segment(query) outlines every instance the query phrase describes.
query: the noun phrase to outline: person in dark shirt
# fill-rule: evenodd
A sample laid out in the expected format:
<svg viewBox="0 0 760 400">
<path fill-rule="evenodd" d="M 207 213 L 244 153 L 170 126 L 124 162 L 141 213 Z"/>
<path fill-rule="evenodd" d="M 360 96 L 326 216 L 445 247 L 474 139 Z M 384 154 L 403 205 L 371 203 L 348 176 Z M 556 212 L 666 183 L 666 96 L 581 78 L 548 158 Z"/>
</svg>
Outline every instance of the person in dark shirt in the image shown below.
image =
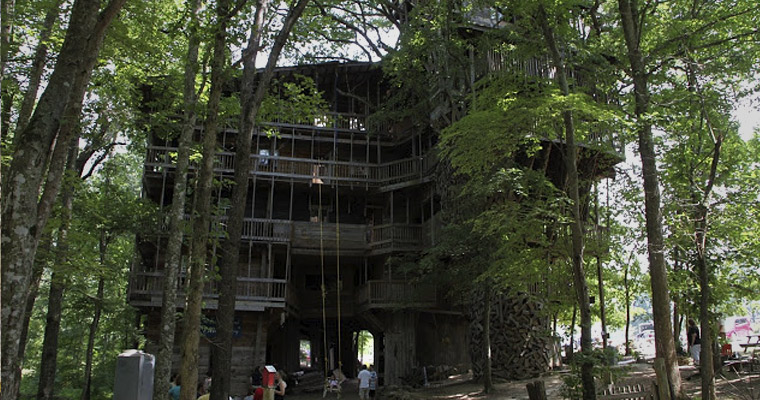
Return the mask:
<svg viewBox="0 0 760 400">
<path fill-rule="evenodd" d="M 694 364 L 698 366 L 700 363 L 700 353 L 701 349 L 700 332 L 694 320 L 690 318 L 688 321 L 688 329 L 687 333 L 688 339 L 688 345 L 690 353 L 694 361 Z"/>
<path fill-rule="evenodd" d="M 251 384 L 254 388 L 262 385 L 262 377 L 261 368 L 257 366 L 258 367 L 255 367 L 253 372 L 251 376 Z"/>
</svg>

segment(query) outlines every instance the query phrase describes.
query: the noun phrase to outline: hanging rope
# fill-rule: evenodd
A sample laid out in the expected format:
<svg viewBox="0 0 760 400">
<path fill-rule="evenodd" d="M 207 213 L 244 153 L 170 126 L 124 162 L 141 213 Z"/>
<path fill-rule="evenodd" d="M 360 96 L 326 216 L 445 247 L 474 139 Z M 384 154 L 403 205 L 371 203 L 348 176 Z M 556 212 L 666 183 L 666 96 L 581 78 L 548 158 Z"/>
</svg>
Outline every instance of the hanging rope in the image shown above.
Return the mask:
<svg viewBox="0 0 760 400">
<path fill-rule="evenodd" d="M 320 224 L 320 253 L 321 275 L 322 312 L 323 328 L 323 345 L 324 353 L 323 357 L 324 361 L 324 370 L 326 375 L 329 368 L 328 357 L 326 315 L 326 294 L 325 277 L 324 254 L 323 231 L 322 200 L 322 184 L 318 182 L 319 202 L 318 216 Z"/>
<path fill-rule="evenodd" d="M 336 198 L 336 254 L 337 276 L 336 280 L 337 286 L 337 323 L 338 345 L 338 367 L 342 372 L 341 342 L 341 291 L 340 256 L 340 228 L 339 205 L 339 185 L 336 184 L 335 188 Z"/>
</svg>

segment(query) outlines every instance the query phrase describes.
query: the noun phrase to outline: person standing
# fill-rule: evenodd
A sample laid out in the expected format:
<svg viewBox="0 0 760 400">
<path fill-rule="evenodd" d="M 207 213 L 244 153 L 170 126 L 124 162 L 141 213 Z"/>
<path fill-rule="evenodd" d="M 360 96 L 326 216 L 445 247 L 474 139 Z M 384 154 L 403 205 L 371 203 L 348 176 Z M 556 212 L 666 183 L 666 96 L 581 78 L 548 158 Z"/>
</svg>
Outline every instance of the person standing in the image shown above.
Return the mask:
<svg viewBox="0 0 760 400">
<path fill-rule="evenodd" d="M 377 387 L 378 380 L 378 376 L 375 370 L 374 371 L 374 366 L 372 363 L 369 367 L 370 376 L 369 387 L 369 398 L 374 400 L 375 396 Z"/>
<path fill-rule="evenodd" d="M 359 383 L 359 396 L 360 400 L 366 400 L 370 397 L 368 395 L 369 393 L 369 389 L 371 377 L 371 373 L 367 369 L 366 365 L 362 365 L 361 370 L 358 375 Z"/>
<path fill-rule="evenodd" d="M 689 318 L 688 321 L 688 332 L 687 330 L 689 350 L 692 357 L 694 361 L 694 365 L 699 366 L 700 362 L 700 353 L 701 349 L 700 332 L 698 327 L 693 319 Z"/>
<path fill-rule="evenodd" d="M 284 373 L 279 370 L 275 374 L 275 383 L 274 400 L 283 400 L 285 397 L 285 393 L 287 385 L 283 377 Z"/>
<path fill-rule="evenodd" d="M 175 379 L 174 379 L 172 388 L 168 391 L 169 396 L 171 400 L 179 400 L 180 393 L 181 387 L 181 382 L 180 377 L 179 375 L 175 375 Z"/>
</svg>

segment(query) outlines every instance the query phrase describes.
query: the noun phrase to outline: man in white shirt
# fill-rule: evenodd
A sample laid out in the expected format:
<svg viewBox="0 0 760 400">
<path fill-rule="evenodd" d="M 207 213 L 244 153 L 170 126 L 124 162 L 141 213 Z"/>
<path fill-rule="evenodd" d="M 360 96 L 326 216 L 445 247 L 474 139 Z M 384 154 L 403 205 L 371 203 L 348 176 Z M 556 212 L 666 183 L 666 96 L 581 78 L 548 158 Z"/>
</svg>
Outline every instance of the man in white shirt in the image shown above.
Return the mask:
<svg viewBox="0 0 760 400">
<path fill-rule="evenodd" d="M 367 400 L 369 397 L 369 388 L 371 376 L 370 372 L 367 369 L 366 365 L 362 365 L 361 370 L 358 375 L 359 383 L 359 398 L 362 400 Z"/>
</svg>

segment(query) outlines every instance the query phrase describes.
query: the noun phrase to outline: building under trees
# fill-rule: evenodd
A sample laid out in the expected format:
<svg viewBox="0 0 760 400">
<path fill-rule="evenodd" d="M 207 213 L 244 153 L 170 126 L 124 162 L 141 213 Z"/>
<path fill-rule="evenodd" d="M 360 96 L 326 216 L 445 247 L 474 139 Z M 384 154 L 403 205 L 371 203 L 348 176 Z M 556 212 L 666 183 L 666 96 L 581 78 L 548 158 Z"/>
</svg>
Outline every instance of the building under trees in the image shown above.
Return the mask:
<svg viewBox="0 0 760 400">
<path fill-rule="evenodd" d="M 441 200 L 436 184 L 436 135 L 408 118 L 394 121 L 372 117 L 393 90 L 377 65 L 369 63 L 327 63 L 278 69 L 267 111 L 258 126 L 251 151 L 252 166 L 238 273 L 233 358 L 233 393 L 243 392 L 254 367 L 268 363 L 292 372 L 301 368 L 300 349 L 306 341 L 312 366 L 332 370 L 340 365 L 349 378 L 357 371 L 358 333 L 365 329 L 373 334 L 375 363 L 385 384 L 397 384 L 423 366 L 471 366 L 470 338 L 478 338 L 479 321 L 471 324 L 461 304 L 447 297 L 444 290 L 399 266 L 402 260 L 415 260 L 434 245 L 440 232 Z M 139 238 L 138 255 L 132 269 L 128 300 L 144 314 L 142 323 L 149 345 L 158 341 L 166 236 Z M 177 152 L 175 135 L 151 131 L 145 162 L 144 195 L 164 207 L 170 203 L 174 176 L 173 153 Z M 537 311 L 541 306 L 530 304 L 516 311 L 533 310 L 525 325 L 508 327 L 506 332 L 525 339 L 503 349 L 505 359 L 513 359 L 529 341 L 537 356 L 518 372 L 504 376 L 525 376 L 547 371 L 555 342 L 548 340 L 549 318 Z M 234 129 L 225 127 L 218 134 L 215 174 L 219 183 L 215 189 L 216 215 L 211 227 L 213 239 L 223 235 L 235 150 Z M 542 141 L 543 151 L 521 158 L 522 163 L 544 171 L 553 181 L 562 181 L 561 142 Z M 213 269 L 209 268 L 205 288 L 203 334 L 213 336 L 216 298 Z M 294 97 L 293 86 L 311 86 L 317 98 L 308 110 Z M 210 341 L 201 339 L 199 374 L 209 370 Z M 608 171 L 610 157 L 602 163 L 585 161 L 587 178 Z M 491 330 L 505 332 L 503 310 L 495 310 L 501 320 Z M 525 292 L 538 293 L 540 285 L 525 285 Z M 544 327 L 541 337 L 535 336 L 536 326 Z M 181 292 L 185 276 L 182 271 L 178 284 Z M 480 357 L 475 345 L 471 357 Z M 184 300 L 178 300 L 178 308 L 184 307 Z M 219 250 L 211 242 L 211 252 Z"/>
</svg>

